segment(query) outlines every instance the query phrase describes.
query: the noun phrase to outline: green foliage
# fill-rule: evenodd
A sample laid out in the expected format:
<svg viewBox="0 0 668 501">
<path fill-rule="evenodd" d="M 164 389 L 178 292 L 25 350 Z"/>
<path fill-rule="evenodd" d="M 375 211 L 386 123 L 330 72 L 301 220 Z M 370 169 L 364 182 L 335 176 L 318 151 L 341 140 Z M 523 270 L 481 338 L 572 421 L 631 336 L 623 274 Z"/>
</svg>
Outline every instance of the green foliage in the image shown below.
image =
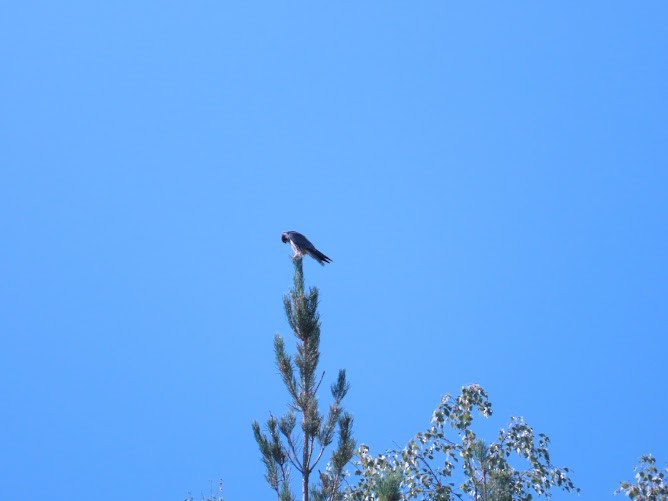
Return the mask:
<svg viewBox="0 0 668 501">
<path fill-rule="evenodd" d="M 488 445 L 481 441 L 471 429 L 474 413 L 491 416 L 491 404 L 484 389 L 477 384 L 462 387 L 462 393 L 454 399 L 449 395 L 444 396 L 433 414 L 431 427 L 425 432 L 418 433 L 402 450 L 392 450 L 374 457 L 364 443 L 357 452 L 358 457 L 354 462 L 359 481 L 346 492 L 350 499 L 362 501 L 380 500 L 387 494 L 381 491 L 387 479 L 399 480 L 400 498 L 393 494 L 392 499 L 410 499 L 441 500 L 462 499 L 467 495 L 477 501 L 530 501 L 534 494 L 549 497 L 551 487 L 558 487 L 566 491 L 579 491 L 568 476 L 568 469 L 555 467 L 551 464 L 547 447 L 549 443 L 548 437 L 542 434 L 536 436 L 531 428 L 520 418 L 513 418 L 508 428 L 499 432 L 497 441 Z M 511 455 L 519 457 L 527 466 L 523 469 L 516 469 L 509 461 Z M 456 487 L 453 476 L 461 458 L 461 483 Z M 454 429 L 452 436 L 445 432 Z"/>
<path fill-rule="evenodd" d="M 376 477 L 374 491 L 379 501 L 399 501 L 402 499 L 401 488 L 402 476 L 400 472 L 396 471 L 390 471 Z"/>
<path fill-rule="evenodd" d="M 294 287 L 284 298 L 284 306 L 288 322 L 298 340 L 294 357 L 287 353 L 283 339 L 279 334 L 274 337 L 274 348 L 276 364 L 284 384 L 291 398 L 290 409 L 285 415 L 279 418 L 270 415 L 264 433 L 257 421 L 252 424 L 253 433 L 258 444 L 265 467 L 265 477 L 270 486 L 276 493 L 279 501 L 292 501 L 294 497 L 290 490 L 290 473 L 292 467 L 302 475 L 302 501 L 308 501 L 310 495 L 313 500 L 332 501 L 342 499 L 340 487 L 345 475 L 344 468 L 354 454 L 355 443 L 352 437 L 352 416 L 343 410 L 341 403 L 349 389 L 344 370 L 340 370 L 336 382 L 331 385 L 330 389 L 333 400 L 326 414 L 321 413 L 316 395 L 324 376 L 316 374 L 319 360 L 320 322 L 318 311 L 318 289 L 312 288 L 305 292 L 301 257 L 295 260 Z M 319 486 L 310 486 L 310 477 L 328 447 L 333 443 L 337 435 L 338 439 L 325 470 L 319 472 Z"/>
<path fill-rule="evenodd" d="M 640 458 L 640 464 L 633 469 L 636 471 L 636 483 L 631 483 L 625 481 L 621 482 L 621 487 L 616 490 L 615 493 L 622 493 L 634 500 L 641 501 L 668 501 L 668 485 L 664 471 L 668 473 L 668 467 L 661 471 L 655 466 L 656 461 L 654 457 L 650 455 L 645 455 Z"/>
<path fill-rule="evenodd" d="M 491 453 L 490 448 L 483 440 L 479 439 L 473 445 L 471 461 L 473 469 L 471 481 L 475 491 L 473 497 L 482 501 L 512 501 L 512 476 L 503 463 L 499 465 Z"/>
</svg>

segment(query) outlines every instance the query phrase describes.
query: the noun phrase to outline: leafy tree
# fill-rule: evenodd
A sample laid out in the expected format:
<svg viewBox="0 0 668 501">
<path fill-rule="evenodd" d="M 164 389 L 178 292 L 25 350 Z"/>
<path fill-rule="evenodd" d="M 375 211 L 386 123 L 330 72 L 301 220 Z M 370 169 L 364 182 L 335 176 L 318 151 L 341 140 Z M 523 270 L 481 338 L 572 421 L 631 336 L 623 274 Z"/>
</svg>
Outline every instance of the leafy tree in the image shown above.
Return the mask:
<svg viewBox="0 0 668 501">
<path fill-rule="evenodd" d="M 280 335 L 275 335 L 274 346 L 277 367 L 291 399 L 288 413 L 278 419 L 270 414 L 264 434 L 258 422 L 253 422 L 252 428 L 266 468 L 265 478 L 276 493 L 279 501 L 291 501 L 295 499 L 290 489 L 290 479 L 291 467 L 301 474 L 302 500 L 309 501 L 309 494 L 314 501 L 337 500 L 342 498 L 340 487 L 344 477 L 344 468 L 353 456 L 355 445 L 352 435 L 352 416 L 343 410 L 341 403 L 349 389 L 344 370 L 340 370 L 336 382 L 331 385 L 332 402 L 326 414 L 319 413 L 317 395 L 325 373 L 318 377 L 317 370 L 319 358 L 320 326 L 317 288 L 312 288 L 306 293 L 304 289 L 302 258 L 294 259 L 294 287 L 284 298 L 285 311 L 289 324 L 297 339 L 297 352 L 294 358 L 286 352 L 284 341 Z M 310 485 L 311 475 L 328 447 L 334 440 L 338 434 L 338 440 L 325 470 L 319 473 L 319 486 Z"/>
<path fill-rule="evenodd" d="M 362 444 L 357 453 L 355 474 L 360 476 L 357 485 L 348 488 L 347 493 L 350 499 L 362 501 L 381 500 L 380 487 L 393 478 L 401 496 L 392 498 L 404 500 L 417 498 L 443 501 L 468 497 L 476 501 L 493 500 L 530 501 L 534 494 L 549 497 L 551 487 L 558 487 L 566 491 L 579 491 L 568 476 L 568 469 L 555 467 L 551 464 L 548 450 L 549 438 L 543 434 L 535 435 L 533 430 L 520 418 L 513 418 L 508 428 L 499 432 L 498 440 L 488 445 L 480 441 L 471 428 L 475 410 L 485 416 L 491 416 L 491 404 L 484 389 L 476 384 L 463 387 L 457 399 L 445 394 L 433 414 L 431 427 L 425 432 L 418 433 L 402 450 L 392 450 L 377 456 L 370 455 L 368 446 Z M 463 480 L 458 487 L 453 480 L 456 466 L 461 457 L 462 473 L 458 476 Z M 520 460 L 510 456 L 518 456 L 525 464 L 524 470 L 512 466 Z M 454 429 L 454 437 L 446 433 L 448 427 Z"/>
<path fill-rule="evenodd" d="M 616 490 L 615 493 L 623 493 L 631 499 L 639 501 L 668 501 L 668 484 L 666 481 L 666 474 L 655 466 L 656 461 L 654 457 L 650 455 L 645 455 L 640 457 L 640 464 L 633 469 L 637 472 L 635 476 L 636 480 L 635 484 L 625 481 L 621 482 L 621 487 Z M 663 470 L 668 473 L 668 467 Z"/>
</svg>

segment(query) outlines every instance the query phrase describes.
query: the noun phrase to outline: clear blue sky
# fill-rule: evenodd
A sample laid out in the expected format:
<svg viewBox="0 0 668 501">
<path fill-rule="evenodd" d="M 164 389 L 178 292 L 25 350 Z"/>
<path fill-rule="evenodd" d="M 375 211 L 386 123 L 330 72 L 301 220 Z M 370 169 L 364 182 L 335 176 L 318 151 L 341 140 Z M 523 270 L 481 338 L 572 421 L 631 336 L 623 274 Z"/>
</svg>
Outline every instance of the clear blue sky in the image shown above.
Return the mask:
<svg viewBox="0 0 668 501">
<path fill-rule="evenodd" d="M 334 262 L 325 268 L 305 261 L 306 281 L 321 289 L 322 365 L 329 382 L 344 367 L 352 384 L 346 407 L 355 415 L 355 436 L 376 452 L 403 443 L 426 426 L 440 395 L 476 381 L 488 390 L 496 412 L 484 429 L 499 428 L 516 414 L 552 438 L 552 460 L 571 467 L 583 500 L 607 499 L 643 453 L 653 452 L 663 466 L 668 460 L 666 421 L 668 299 L 668 4 L 664 2 L 327 2 L 42 2 L 24 1 L 7 4 L 0 19 L 0 368 L 0 443 L 0 499 L 180 500 L 209 489 L 209 480 L 223 477 L 227 500 L 271 499 L 250 427 L 252 420 L 283 412 L 288 399 L 273 364 L 272 337 L 279 331 L 293 344 L 280 301 L 291 284 L 290 249 L 279 241 L 281 231 L 294 228 L 310 237 Z"/>
</svg>

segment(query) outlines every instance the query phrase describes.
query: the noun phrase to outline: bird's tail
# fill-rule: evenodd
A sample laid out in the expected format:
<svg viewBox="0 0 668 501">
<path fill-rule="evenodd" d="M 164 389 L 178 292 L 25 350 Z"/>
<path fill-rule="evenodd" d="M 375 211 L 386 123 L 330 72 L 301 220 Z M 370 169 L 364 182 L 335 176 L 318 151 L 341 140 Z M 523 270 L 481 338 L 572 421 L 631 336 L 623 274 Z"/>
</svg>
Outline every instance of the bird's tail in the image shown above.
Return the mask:
<svg viewBox="0 0 668 501">
<path fill-rule="evenodd" d="M 324 266 L 325 263 L 330 263 L 332 260 L 321 252 L 316 249 L 315 249 L 307 251 L 311 257 L 312 257 L 322 265 Z"/>
</svg>

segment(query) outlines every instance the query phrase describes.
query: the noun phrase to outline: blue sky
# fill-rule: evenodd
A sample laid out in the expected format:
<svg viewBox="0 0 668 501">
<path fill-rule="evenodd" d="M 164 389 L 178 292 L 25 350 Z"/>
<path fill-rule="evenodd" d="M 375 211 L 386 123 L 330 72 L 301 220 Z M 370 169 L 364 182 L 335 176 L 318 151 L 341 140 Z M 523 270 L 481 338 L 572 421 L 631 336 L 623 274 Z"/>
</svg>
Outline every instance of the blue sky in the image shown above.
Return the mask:
<svg viewBox="0 0 668 501">
<path fill-rule="evenodd" d="M 475 381 L 488 389 L 496 414 L 480 429 L 492 431 L 517 414 L 551 437 L 553 462 L 571 467 L 583 500 L 606 499 L 644 453 L 653 452 L 663 466 L 668 460 L 665 399 L 668 314 L 668 206 L 667 5 L 663 2 L 515 2 L 461 5 L 453 2 L 341 2 L 316 5 L 299 2 L 25 2 L 7 5 L 0 20 L 0 259 L 1 473 L 1 499 L 183 499 L 190 490 L 195 496 L 223 477 L 226 499 L 271 499 L 249 424 L 285 410 L 288 399 L 273 364 L 272 338 L 279 331 L 293 344 L 280 301 L 291 285 L 290 249 L 279 241 L 281 230 L 301 230 L 334 261 L 325 268 L 306 261 L 305 280 L 321 289 L 322 366 L 329 381 L 344 367 L 352 385 L 346 404 L 355 417 L 355 436 L 376 452 L 403 443 L 426 426 L 440 396 Z"/>
</svg>

